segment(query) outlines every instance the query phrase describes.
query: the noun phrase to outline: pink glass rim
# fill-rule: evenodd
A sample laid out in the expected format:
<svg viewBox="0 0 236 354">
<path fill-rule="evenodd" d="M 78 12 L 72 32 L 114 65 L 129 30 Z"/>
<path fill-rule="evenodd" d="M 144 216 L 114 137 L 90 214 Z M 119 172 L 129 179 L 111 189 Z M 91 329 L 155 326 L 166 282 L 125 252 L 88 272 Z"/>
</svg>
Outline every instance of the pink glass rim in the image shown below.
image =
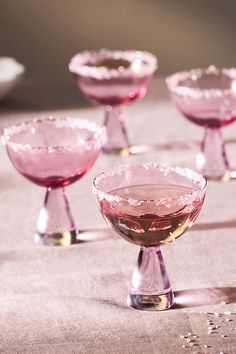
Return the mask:
<svg viewBox="0 0 236 354">
<path fill-rule="evenodd" d="M 229 89 L 220 89 L 215 88 L 209 89 L 204 89 L 188 87 L 189 86 L 179 83 L 184 80 L 189 79 L 194 81 L 200 78 L 205 74 L 212 74 L 216 75 L 223 74 L 231 79 L 236 82 L 236 68 L 218 68 L 212 65 L 207 68 L 202 68 L 192 69 L 188 71 L 181 71 L 173 74 L 167 77 L 165 81 L 167 86 L 170 93 L 176 94 L 180 96 L 185 96 L 193 98 L 198 99 L 204 98 L 219 97 L 234 93 L 236 96 L 236 89 L 233 88 Z"/>
<path fill-rule="evenodd" d="M 91 63 L 95 62 L 100 59 L 123 59 L 128 60 L 132 62 L 137 59 L 145 61 L 145 64 L 140 72 L 141 73 L 134 73 L 138 76 L 148 75 L 152 75 L 158 66 L 158 61 L 156 57 L 152 54 L 148 52 L 144 51 L 132 50 L 125 50 L 123 51 L 115 50 L 102 49 L 97 51 L 84 51 L 77 54 L 73 56 L 69 64 L 69 69 L 71 73 L 77 74 L 82 76 L 91 77 L 98 79 L 124 77 L 128 76 L 132 73 L 133 75 L 134 71 L 132 68 L 125 68 L 121 67 L 117 69 L 104 67 L 105 66 L 96 67 L 85 65 L 90 61 Z"/>
<path fill-rule="evenodd" d="M 98 196 L 98 199 L 103 199 L 107 200 L 111 202 L 119 202 L 124 201 L 134 205 L 140 203 L 147 202 L 147 200 L 139 200 L 132 198 L 126 198 L 111 194 L 102 190 L 99 185 L 104 178 L 109 177 L 120 175 L 124 172 L 130 169 L 141 168 L 145 171 L 150 169 L 157 170 L 167 176 L 169 172 L 173 172 L 184 177 L 190 181 L 194 181 L 198 185 L 198 189 L 194 189 L 190 192 L 189 196 L 191 200 L 204 196 L 207 185 L 207 180 L 200 174 L 188 168 L 184 168 L 176 166 L 171 166 L 163 164 L 151 163 L 144 163 L 142 164 L 137 164 L 131 165 L 127 164 L 114 167 L 104 172 L 102 172 L 95 177 L 93 181 L 93 193 Z M 161 204 L 172 198 L 164 198 L 163 200 L 153 201 L 154 203 Z"/>
<path fill-rule="evenodd" d="M 92 137 L 85 139 L 85 142 L 89 144 L 91 142 L 92 144 L 95 140 L 100 146 L 105 142 L 106 136 L 105 128 L 99 126 L 94 122 L 85 119 L 81 119 L 69 117 L 61 118 L 63 117 L 56 117 L 50 116 L 46 118 L 40 118 L 22 122 L 3 129 L 3 133 L 1 137 L 1 141 L 3 145 L 7 145 L 11 148 L 17 150 L 31 150 L 33 151 L 38 150 L 42 151 L 63 150 L 70 150 L 78 148 L 81 146 L 80 144 L 71 146 L 64 145 L 50 146 L 45 147 L 41 146 L 32 146 L 29 144 L 18 143 L 11 140 L 14 136 L 27 129 L 32 129 L 35 125 L 39 125 L 45 123 L 53 123 L 57 124 L 57 127 L 72 127 L 80 129 L 86 129 L 92 133 L 93 133 Z"/>
</svg>

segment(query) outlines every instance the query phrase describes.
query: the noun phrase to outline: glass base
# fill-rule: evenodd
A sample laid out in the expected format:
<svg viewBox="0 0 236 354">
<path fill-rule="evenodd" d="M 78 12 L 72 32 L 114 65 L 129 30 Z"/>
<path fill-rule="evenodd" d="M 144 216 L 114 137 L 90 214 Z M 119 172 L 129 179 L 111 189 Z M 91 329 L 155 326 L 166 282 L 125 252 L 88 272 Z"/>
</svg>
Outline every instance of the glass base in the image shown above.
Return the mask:
<svg viewBox="0 0 236 354">
<path fill-rule="evenodd" d="M 210 173 L 208 170 L 207 172 L 203 170 L 202 171 L 198 171 L 203 174 L 203 175 L 207 180 L 218 181 L 222 181 L 227 182 L 231 179 L 233 178 L 233 174 L 232 174 L 231 170 L 226 170 L 223 172 L 218 173 L 214 171 L 215 172 Z"/>
<path fill-rule="evenodd" d="M 170 291 L 164 294 L 156 295 L 145 295 L 135 294 L 129 293 L 127 300 L 127 304 L 132 308 L 140 310 L 149 311 L 160 311 L 168 309 L 173 306 L 174 302 L 174 295 L 171 289 Z"/>
<path fill-rule="evenodd" d="M 102 148 L 102 152 L 104 152 L 106 154 L 117 155 L 122 156 L 126 156 L 130 155 L 129 147 L 127 146 L 128 147 L 118 148 L 109 148 L 105 146 Z"/>
<path fill-rule="evenodd" d="M 43 234 L 39 233 L 35 234 L 35 242 L 40 245 L 55 246 L 69 246 L 69 245 L 77 243 L 77 234 L 76 230 L 71 230 L 69 231 L 65 231 L 61 233 L 47 234 Z"/>
</svg>

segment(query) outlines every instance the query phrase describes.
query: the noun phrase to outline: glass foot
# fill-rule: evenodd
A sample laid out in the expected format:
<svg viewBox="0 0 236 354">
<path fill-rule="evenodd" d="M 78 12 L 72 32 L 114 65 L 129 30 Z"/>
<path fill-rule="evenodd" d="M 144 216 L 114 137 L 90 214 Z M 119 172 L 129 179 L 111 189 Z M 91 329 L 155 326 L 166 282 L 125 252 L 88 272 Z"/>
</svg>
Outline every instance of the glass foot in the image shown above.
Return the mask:
<svg viewBox="0 0 236 354">
<path fill-rule="evenodd" d="M 77 234 L 76 230 L 71 230 L 69 231 L 65 231 L 61 233 L 47 234 L 43 234 L 39 233 L 35 234 L 35 242 L 40 245 L 55 246 L 69 246 L 69 245 L 77 243 Z"/>
<path fill-rule="evenodd" d="M 37 225 L 37 231 L 35 237 L 35 242 L 41 245 L 58 246 L 67 246 L 77 242 L 77 237 L 78 233 L 76 230 L 75 224 L 70 210 L 67 198 L 65 192 L 63 188 L 58 188 L 54 189 L 48 188 L 46 194 L 43 207 L 40 212 Z"/>
<path fill-rule="evenodd" d="M 228 181 L 230 178 L 230 168 L 226 153 L 224 140 L 220 129 L 216 128 L 206 128 L 203 141 L 201 145 L 201 151 L 197 155 L 197 168 L 201 174 L 202 173 L 205 178 L 212 180 L 217 180 Z"/>
<path fill-rule="evenodd" d="M 140 310 L 151 311 L 160 311 L 168 309 L 173 306 L 174 302 L 174 295 L 171 289 L 170 291 L 164 294 L 156 295 L 145 295 L 135 294 L 129 293 L 127 300 L 127 304 L 132 308 Z"/>
<path fill-rule="evenodd" d="M 174 297 L 166 270 L 161 251 L 159 246 L 155 246 L 151 247 L 141 247 L 137 261 L 136 267 L 133 273 L 130 289 L 127 300 L 127 304 L 131 307 L 138 310 L 155 311 L 159 311 L 169 309 L 174 303 Z"/>
<path fill-rule="evenodd" d="M 232 173 L 231 170 L 227 170 L 221 173 L 211 173 L 203 171 L 200 171 L 202 174 L 207 180 L 218 181 L 228 182 L 230 179 L 234 178 Z"/>
<path fill-rule="evenodd" d="M 130 155 L 129 147 L 128 146 L 123 148 L 109 148 L 105 146 L 102 149 L 102 151 L 106 154 L 116 155 L 121 156 L 125 156 L 123 157 Z"/>
</svg>

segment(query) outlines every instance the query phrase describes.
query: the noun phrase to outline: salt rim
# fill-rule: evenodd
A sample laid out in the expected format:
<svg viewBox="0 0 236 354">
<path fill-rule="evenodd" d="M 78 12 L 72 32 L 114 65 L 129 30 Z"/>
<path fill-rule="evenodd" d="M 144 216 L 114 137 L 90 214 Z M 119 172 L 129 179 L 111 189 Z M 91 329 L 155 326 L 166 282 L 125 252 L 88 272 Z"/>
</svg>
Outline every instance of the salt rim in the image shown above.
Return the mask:
<svg viewBox="0 0 236 354">
<path fill-rule="evenodd" d="M 102 49 L 98 51 L 84 51 L 75 55 L 71 60 L 68 66 L 71 73 L 72 73 L 86 77 L 94 78 L 98 80 L 117 78 L 123 78 L 128 77 L 135 74 L 136 77 L 142 77 L 146 75 L 152 75 L 158 66 L 158 61 L 156 57 L 152 54 L 148 52 L 144 51 L 130 50 L 120 51 L 112 50 Z M 94 63 L 100 59 L 109 59 L 107 58 L 120 59 L 124 59 L 130 61 L 131 63 L 130 67 L 126 68 L 122 67 L 122 66 L 117 69 L 110 69 L 104 66 L 96 67 L 85 65 L 89 62 Z M 139 60 L 143 61 L 142 68 L 139 72 L 135 71 L 133 63 Z"/>
<path fill-rule="evenodd" d="M 4 128 L 2 133 L 1 140 L 2 144 L 7 146 L 15 151 L 43 152 L 48 151 L 49 153 L 56 152 L 69 151 L 73 151 L 81 148 L 81 143 L 73 146 L 48 146 L 44 147 L 40 146 L 32 146 L 28 144 L 17 143 L 10 140 L 15 135 L 25 130 L 25 129 L 33 129 L 35 124 L 48 123 L 54 123 L 55 127 L 61 128 L 65 127 L 69 127 L 73 129 L 81 129 L 85 128 L 95 134 L 93 136 L 85 140 L 86 144 L 86 150 L 91 150 L 94 144 L 94 143 L 98 144 L 99 148 L 103 145 L 106 139 L 106 131 L 105 127 L 100 127 L 95 123 L 91 121 L 83 119 L 71 118 L 73 117 L 58 118 L 51 116 L 43 119 L 41 118 L 23 122 L 12 126 L 8 128 Z"/>
<path fill-rule="evenodd" d="M 194 69 L 187 71 L 178 72 L 167 77 L 165 81 L 169 91 L 171 93 L 186 97 L 190 97 L 194 99 L 205 99 L 221 97 L 228 95 L 236 94 L 236 89 L 233 88 L 229 89 L 209 89 L 191 88 L 187 86 L 181 85 L 179 81 L 189 79 L 196 80 L 200 78 L 204 74 L 211 74 L 218 75 L 221 73 L 230 78 L 234 81 L 236 86 L 236 68 L 218 68 L 212 65 L 207 68 L 200 68 Z"/>
<path fill-rule="evenodd" d="M 142 164 L 129 165 L 128 164 L 117 166 L 107 171 L 101 173 L 95 177 L 93 181 L 93 185 L 92 189 L 94 194 L 98 199 L 99 201 L 106 200 L 111 203 L 116 203 L 125 202 L 131 205 L 141 205 L 144 203 L 151 203 L 154 205 L 165 205 L 165 207 L 169 208 L 173 206 L 173 202 L 177 203 L 182 206 L 186 207 L 185 211 L 192 210 L 191 204 L 195 201 L 200 200 L 204 197 L 207 185 L 207 180 L 203 176 L 192 170 L 188 168 L 181 168 L 177 166 L 171 166 L 163 164 L 162 165 L 155 163 L 146 163 Z M 162 172 L 164 176 L 167 176 L 170 172 L 174 172 L 190 180 L 199 185 L 201 189 L 197 191 L 193 191 L 189 194 L 173 198 L 163 198 L 156 201 L 152 200 L 140 200 L 132 198 L 128 198 L 120 197 L 116 195 L 109 194 L 109 192 L 105 192 L 99 188 L 99 184 L 101 180 L 107 177 L 111 177 L 116 175 L 120 175 L 128 169 L 133 169 L 138 167 L 142 167 L 147 170 L 152 169 L 157 169 Z"/>
</svg>

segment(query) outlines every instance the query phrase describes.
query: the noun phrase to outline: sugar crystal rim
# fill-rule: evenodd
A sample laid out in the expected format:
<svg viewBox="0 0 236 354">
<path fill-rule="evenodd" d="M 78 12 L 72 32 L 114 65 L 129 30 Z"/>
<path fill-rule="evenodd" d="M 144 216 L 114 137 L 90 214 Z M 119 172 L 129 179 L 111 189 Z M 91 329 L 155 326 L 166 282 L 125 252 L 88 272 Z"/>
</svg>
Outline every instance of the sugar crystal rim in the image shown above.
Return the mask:
<svg viewBox="0 0 236 354">
<path fill-rule="evenodd" d="M 142 164 L 137 164 L 131 165 L 127 164 L 118 166 L 112 168 L 107 171 L 101 173 L 94 178 L 93 183 L 93 193 L 97 196 L 99 200 L 106 200 L 111 203 L 119 203 L 123 201 L 131 205 L 140 205 L 144 203 L 151 202 L 154 204 L 159 205 L 171 206 L 172 201 L 174 201 L 180 205 L 185 206 L 190 204 L 195 201 L 203 198 L 205 194 L 207 184 L 207 180 L 200 174 L 188 168 L 184 168 L 176 166 L 171 166 L 163 164 L 151 163 L 144 163 Z M 99 186 L 100 181 L 107 177 L 111 177 L 116 175 L 120 175 L 129 169 L 134 169 L 138 167 L 142 167 L 147 170 L 152 169 L 157 169 L 162 172 L 164 176 L 171 172 L 174 172 L 192 181 L 193 181 L 201 188 L 197 190 L 192 189 L 190 193 L 183 196 L 176 197 L 170 198 L 162 198 L 158 200 L 143 200 L 132 198 L 126 198 L 111 194 L 102 190 Z"/>
<path fill-rule="evenodd" d="M 69 117 L 58 117 L 50 116 L 45 118 L 39 118 L 27 121 L 22 122 L 3 129 L 3 133 L 1 139 L 2 144 L 8 146 L 15 151 L 46 151 L 52 152 L 61 151 L 71 151 L 80 148 L 82 144 L 75 144 L 71 146 L 66 145 L 44 146 L 32 146 L 29 144 L 18 143 L 11 140 L 11 138 L 25 130 L 34 128 L 35 125 L 39 125 L 45 123 L 53 123 L 57 128 L 69 127 L 75 129 L 86 129 L 91 132 L 94 133 L 92 137 L 84 140 L 89 149 L 89 145 L 94 144 L 94 142 L 99 143 L 100 148 L 105 141 L 106 137 L 106 132 L 105 127 L 101 127 L 94 122 L 85 119 L 81 119 Z"/>
<path fill-rule="evenodd" d="M 221 97 L 228 95 L 236 94 L 236 68 L 218 68 L 212 65 L 207 68 L 202 68 L 192 69 L 188 71 L 181 71 L 173 74 L 167 77 L 165 81 L 167 86 L 170 93 L 185 97 L 189 97 L 195 99 L 205 99 Z M 229 77 L 235 84 L 235 89 L 234 87 L 227 89 L 220 89 L 214 88 L 204 89 L 189 87 L 186 85 L 179 83 L 184 80 L 189 79 L 194 81 L 202 77 L 205 74 L 209 74 L 217 75 L 222 74 Z"/>
<path fill-rule="evenodd" d="M 117 78 L 128 77 L 132 75 L 138 76 L 152 75 L 158 66 L 158 61 L 156 57 L 152 54 L 146 51 L 130 50 L 114 50 L 103 49 L 96 51 L 84 51 L 77 54 L 73 56 L 69 64 L 69 69 L 72 73 L 86 77 L 90 77 L 99 80 Z M 109 68 L 105 66 L 96 66 L 87 65 L 89 61 L 96 63 L 100 59 L 111 59 L 109 58 L 118 59 L 124 59 L 130 61 L 132 66 L 127 68 L 121 67 L 115 68 Z M 135 67 L 132 64 L 136 61 L 139 60 L 143 61 L 142 65 L 142 69 L 138 72 L 135 71 Z"/>
</svg>

